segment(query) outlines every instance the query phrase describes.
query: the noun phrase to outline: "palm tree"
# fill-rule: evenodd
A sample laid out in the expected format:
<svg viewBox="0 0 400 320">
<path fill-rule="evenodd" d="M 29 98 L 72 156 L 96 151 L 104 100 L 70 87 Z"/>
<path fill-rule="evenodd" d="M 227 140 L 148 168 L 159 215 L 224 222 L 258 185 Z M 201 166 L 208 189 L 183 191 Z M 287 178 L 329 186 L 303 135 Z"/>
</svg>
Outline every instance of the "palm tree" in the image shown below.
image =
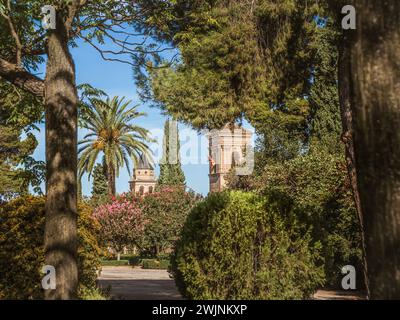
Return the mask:
<svg viewBox="0 0 400 320">
<path fill-rule="evenodd" d="M 112 196 L 116 195 L 115 179 L 119 174 L 120 169 L 125 164 L 129 172 L 129 158 L 131 158 L 136 166 L 139 160 L 142 155 L 151 160 L 151 155 L 149 147 L 146 143 L 154 141 L 149 136 L 149 131 L 141 127 L 132 124 L 132 120 L 147 114 L 136 111 L 137 106 L 129 107 L 131 101 L 124 101 L 125 98 L 114 97 L 113 99 L 108 98 L 104 101 L 96 98 L 90 100 L 92 108 L 86 110 L 87 114 L 82 126 L 90 132 L 86 135 L 83 140 L 79 142 L 80 147 L 78 151 L 79 158 L 78 167 L 80 180 L 85 172 L 88 172 L 90 177 L 97 159 L 102 153 L 104 163 L 106 167 L 108 186 L 108 194 Z"/>
</svg>

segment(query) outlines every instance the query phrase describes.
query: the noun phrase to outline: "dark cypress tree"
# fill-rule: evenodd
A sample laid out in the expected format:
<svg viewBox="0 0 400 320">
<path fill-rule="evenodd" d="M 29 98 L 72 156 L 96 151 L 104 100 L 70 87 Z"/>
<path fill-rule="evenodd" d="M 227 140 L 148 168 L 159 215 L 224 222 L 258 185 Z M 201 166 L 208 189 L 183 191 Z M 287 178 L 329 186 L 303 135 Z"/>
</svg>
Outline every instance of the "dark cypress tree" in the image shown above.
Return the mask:
<svg viewBox="0 0 400 320">
<path fill-rule="evenodd" d="M 160 176 L 158 180 L 158 187 L 163 186 L 172 186 L 185 185 L 185 177 L 181 165 L 179 153 L 180 148 L 179 137 L 177 122 L 173 120 L 167 120 L 164 127 L 163 151 L 163 155 L 160 166 Z"/>
<path fill-rule="evenodd" d="M 92 196 L 95 197 L 107 196 L 108 192 L 108 190 L 107 177 L 105 173 L 105 169 L 103 164 L 97 164 L 94 169 L 93 175 L 93 179 Z"/>
</svg>

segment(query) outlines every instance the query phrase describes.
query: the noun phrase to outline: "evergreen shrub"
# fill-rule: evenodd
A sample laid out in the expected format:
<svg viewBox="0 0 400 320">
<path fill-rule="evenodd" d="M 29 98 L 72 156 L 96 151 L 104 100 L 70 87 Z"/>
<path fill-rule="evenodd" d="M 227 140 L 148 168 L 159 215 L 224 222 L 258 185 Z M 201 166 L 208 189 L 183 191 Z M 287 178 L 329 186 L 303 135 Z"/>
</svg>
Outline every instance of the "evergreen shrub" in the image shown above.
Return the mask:
<svg viewBox="0 0 400 320">
<path fill-rule="evenodd" d="M 292 228 L 268 202 L 266 198 L 261 197 L 253 193 L 237 191 L 211 194 L 203 201 L 193 208 L 184 226 L 180 240 L 176 244 L 175 250 L 172 255 L 171 270 L 178 288 L 183 296 L 190 299 L 299 299 L 308 298 L 324 280 L 324 274 L 320 259 L 320 249 L 317 244 L 312 244 L 308 233 L 299 234 L 294 231 L 299 228 Z"/>
<path fill-rule="evenodd" d="M 43 291 L 41 287 L 41 280 L 43 276 L 41 269 L 44 264 L 44 249 L 45 197 L 25 196 L 0 204 L 0 285 L 1 299 L 43 299 Z M 96 239 L 97 225 L 91 217 L 91 209 L 85 204 L 79 204 L 78 229 L 79 242 L 78 247 L 78 260 L 80 293 L 95 288 L 97 275 L 96 271 L 101 268 L 100 262 L 101 250 Z"/>
</svg>

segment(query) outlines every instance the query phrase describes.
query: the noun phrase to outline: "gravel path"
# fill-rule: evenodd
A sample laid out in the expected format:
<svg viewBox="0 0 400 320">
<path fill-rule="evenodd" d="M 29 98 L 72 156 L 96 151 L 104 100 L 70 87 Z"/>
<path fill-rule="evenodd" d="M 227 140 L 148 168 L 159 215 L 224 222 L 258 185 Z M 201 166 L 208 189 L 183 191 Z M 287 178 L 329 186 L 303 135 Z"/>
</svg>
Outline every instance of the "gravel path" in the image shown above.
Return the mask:
<svg viewBox="0 0 400 320">
<path fill-rule="evenodd" d="M 105 289 L 109 288 L 111 297 L 115 299 L 134 300 L 178 300 L 182 298 L 177 289 L 174 282 L 170 277 L 166 270 L 158 270 L 135 268 L 128 266 L 115 267 L 109 266 L 104 266 L 98 279 L 98 283 L 100 287 Z M 319 290 L 314 296 L 314 300 L 361 300 L 365 298 L 360 294 L 352 292 L 339 291 Z"/>
<path fill-rule="evenodd" d="M 175 300 L 182 299 L 175 285 L 174 280 L 170 278 L 168 272 L 165 270 L 158 270 L 135 268 L 127 266 L 116 267 L 104 266 L 98 280 L 99 286 L 104 289 L 110 289 L 110 293 L 113 299 L 136 300 L 160 300 L 164 299 L 169 300 Z"/>
<path fill-rule="evenodd" d="M 362 293 L 355 291 L 357 292 L 351 291 L 338 291 L 322 290 L 318 290 L 314 295 L 314 299 L 317 300 L 364 300 L 366 299 L 366 295 Z"/>
</svg>

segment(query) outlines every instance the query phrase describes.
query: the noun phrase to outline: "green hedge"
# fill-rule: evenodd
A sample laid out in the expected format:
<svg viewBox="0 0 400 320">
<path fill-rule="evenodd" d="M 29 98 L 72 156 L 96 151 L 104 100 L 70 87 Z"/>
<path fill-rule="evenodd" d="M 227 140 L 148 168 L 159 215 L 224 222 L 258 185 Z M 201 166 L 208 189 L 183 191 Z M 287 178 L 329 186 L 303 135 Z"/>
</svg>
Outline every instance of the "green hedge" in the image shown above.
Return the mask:
<svg viewBox="0 0 400 320">
<path fill-rule="evenodd" d="M 41 288 L 41 269 L 44 264 L 44 247 L 43 247 L 45 214 L 44 205 L 46 200 L 42 197 L 25 196 L 0 205 L 0 299 L 43 299 L 43 292 Z M 84 296 L 86 292 L 95 288 L 97 275 L 95 271 L 101 268 L 100 261 L 101 251 L 96 238 L 97 226 L 91 217 L 91 209 L 87 205 L 79 204 L 78 231 L 79 240 L 78 251 L 78 266 L 80 286 L 80 297 Z"/>
<path fill-rule="evenodd" d="M 142 259 L 138 257 L 136 257 L 129 260 L 102 260 L 101 263 L 102 266 L 135 266 L 140 266 L 144 269 L 168 269 L 170 263 L 169 260 L 146 259 Z"/>
<path fill-rule="evenodd" d="M 311 236 L 313 240 L 321 242 L 326 278 L 326 284 L 335 288 L 341 288 L 341 280 L 343 276 L 340 269 L 347 264 L 355 266 L 358 274 L 362 274 L 361 255 L 361 237 L 353 195 L 350 188 L 344 156 L 323 152 L 319 150 L 286 162 L 267 166 L 258 183 L 260 191 L 269 198 L 269 202 L 274 204 L 281 213 L 296 223 L 301 228 L 312 228 Z M 357 287 L 363 286 L 363 277 L 357 277 L 360 282 Z"/>
<path fill-rule="evenodd" d="M 101 263 L 102 266 L 125 266 L 130 265 L 130 264 L 129 260 L 102 260 Z"/>
<path fill-rule="evenodd" d="M 297 234 L 294 227 L 288 225 L 274 209 L 269 206 L 266 200 L 252 193 L 238 192 L 213 193 L 191 211 L 184 227 L 181 239 L 177 242 L 171 263 L 171 271 L 178 287 L 183 296 L 190 299 L 296 299 L 309 298 L 316 288 L 323 283 L 324 274 L 319 262 L 320 255 L 318 245 L 313 245 L 308 234 Z"/>
<path fill-rule="evenodd" d="M 101 262 L 102 266 L 132 266 L 132 267 L 136 266 L 140 266 L 144 269 L 168 269 L 170 264 L 170 260 L 161 256 L 156 259 L 150 258 L 146 258 L 139 256 L 125 255 L 121 255 L 122 260 L 102 260 Z"/>
<path fill-rule="evenodd" d="M 163 259 L 159 260 L 155 259 L 142 259 L 141 264 L 144 270 L 145 269 L 168 269 L 171 261 Z"/>
</svg>

